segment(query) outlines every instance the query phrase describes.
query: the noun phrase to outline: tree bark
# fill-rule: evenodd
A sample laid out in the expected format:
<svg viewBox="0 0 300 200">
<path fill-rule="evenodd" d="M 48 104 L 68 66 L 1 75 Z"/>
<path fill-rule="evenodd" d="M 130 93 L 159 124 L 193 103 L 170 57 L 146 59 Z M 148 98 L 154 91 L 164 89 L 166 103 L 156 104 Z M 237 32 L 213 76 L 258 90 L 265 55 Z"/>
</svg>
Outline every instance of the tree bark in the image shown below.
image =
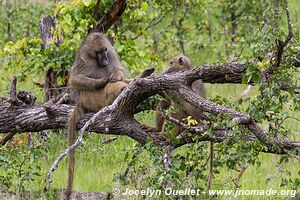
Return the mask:
<svg viewBox="0 0 300 200">
<path fill-rule="evenodd" d="M 160 135 L 153 131 L 148 131 L 144 129 L 139 122 L 134 119 L 135 110 L 140 103 L 149 97 L 159 93 L 163 90 L 175 90 L 181 95 L 183 99 L 200 109 L 215 115 L 224 114 L 231 115 L 233 119 L 236 123 L 249 129 L 253 134 L 254 139 L 258 140 L 266 147 L 268 152 L 283 154 L 296 147 L 300 146 L 297 142 L 286 141 L 270 138 L 264 130 L 246 113 L 242 113 L 228 107 L 216 104 L 205 99 L 194 93 L 190 86 L 192 82 L 200 78 L 208 82 L 215 83 L 228 82 L 241 82 L 241 75 L 245 70 L 244 65 L 235 63 L 229 63 L 216 69 L 215 66 L 206 65 L 203 67 L 194 69 L 189 71 L 135 79 L 120 95 L 113 104 L 100 110 L 93 118 L 94 122 L 88 125 L 86 130 L 104 134 L 125 135 L 137 141 L 142 144 L 146 144 L 147 138 L 153 138 L 154 144 L 162 146 L 171 145 L 176 147 L 193 142 L 193 136 L 180 136 L 178 143 L 172 144 Z M 60 105 L 47 103 L 41 105 L 25 108 L 20 106 L 0 105 L 0 132 L 7 133 L 35 132 L 47 129 L 65 129 L 69 115 L 73 108 L 72 106 L 62 104 Z M 222 142 L 226 137 L 225 132 L 216 130 L 213 136 L 204 135 L 201 139 L 205 141 Z M 79 124 L 80 129 L 94 115 L 90 113 L 85 115 Z M 201 135 L 205 131 L 210 127 L 203 127 L 193 132 Z"/>
<path fill-rule="evenodd" d="M 11 29 L 12 17 L 12 12 L 13 14 L 12 7 L 12 0 L 7 0 L 7 41 L 12 41 L 12 33 Z"/>
<path fill-rule="evenodd" d="M 102 32 L 106 32 L 121 16 L 125 10 L 126 8 L 126 1 L 124 0 L 115 0 L 109 11 L 102 17 L 98 25 L 96 26 L 95 31 Z"/>
<path fill-rule="evenodd" d="M 59 92 L 57 86 L 57 72 L 51 67 L 45 72 L 44 77 L 44 89 L 45 101 L 49 101 L 50 99 L 54 98 L 59 95 Z M 53 33 L 52 35 L 51 29 L 55 27 L 55 18 L 53 18 L 49 15 L 45 15 L 44 17 L 43 15 L 40 21 L 40 37 L 43 41 L 42 48 L 44 51 L 49 46 L 53 38 Z"/>
</svg>

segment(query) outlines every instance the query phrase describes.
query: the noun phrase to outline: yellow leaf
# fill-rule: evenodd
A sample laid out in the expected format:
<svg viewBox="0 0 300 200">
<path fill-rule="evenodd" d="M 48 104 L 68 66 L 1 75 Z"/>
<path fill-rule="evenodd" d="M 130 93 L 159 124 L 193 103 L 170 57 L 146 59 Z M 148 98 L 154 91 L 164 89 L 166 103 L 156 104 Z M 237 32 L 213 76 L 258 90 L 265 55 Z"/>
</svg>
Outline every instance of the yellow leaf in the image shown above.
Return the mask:
<svg viewBox="0 0 300 200">
<path fill-rule="evenodd" d="M 79 5 L 80 4 L 80 0 L 74 0 L 73 3 L 74 1 L 75 5 Z"/>
</svg>

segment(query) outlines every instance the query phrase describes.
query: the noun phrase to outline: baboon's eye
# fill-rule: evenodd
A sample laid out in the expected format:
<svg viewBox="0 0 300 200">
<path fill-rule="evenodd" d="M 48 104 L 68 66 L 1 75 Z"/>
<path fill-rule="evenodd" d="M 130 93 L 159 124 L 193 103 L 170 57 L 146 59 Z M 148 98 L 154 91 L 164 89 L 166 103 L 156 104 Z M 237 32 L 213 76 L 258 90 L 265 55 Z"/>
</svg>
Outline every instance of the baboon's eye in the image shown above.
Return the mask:
<svg viewBox="0 0 300 200">
<path fill-rule="evenodd" d="M 170 64 L 171 66 L 173 63 L 173 61 L 171 61 Z"/>
</svg>

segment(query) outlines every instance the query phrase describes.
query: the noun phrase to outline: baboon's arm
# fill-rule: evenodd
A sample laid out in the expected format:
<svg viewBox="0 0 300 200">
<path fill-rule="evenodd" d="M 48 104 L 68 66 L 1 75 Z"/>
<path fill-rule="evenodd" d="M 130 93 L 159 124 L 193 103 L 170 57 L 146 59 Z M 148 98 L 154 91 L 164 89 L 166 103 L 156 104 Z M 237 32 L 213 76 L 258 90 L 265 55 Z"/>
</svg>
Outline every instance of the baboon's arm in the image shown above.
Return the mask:
<svg viewBox="0 0 300 200">
<path fill-rule="evenodd" d="M 205 86 L 202 80 L 199 79 L 199 80 L 194 81 L 191 86 L 192 90 L 204 98 L 206 98 L 206 93 Z"/>
<path fill-rule="evenodd" d="M 109 78 L 105 77 L 106 78 L 96 79 L 90 78 L 83 75 L 79 75 L 72 77 L 70 80 L 71 87 L 81 90 L 93 90 L 102 88 L 106 86 L 109 81 Z"/>
</svg>

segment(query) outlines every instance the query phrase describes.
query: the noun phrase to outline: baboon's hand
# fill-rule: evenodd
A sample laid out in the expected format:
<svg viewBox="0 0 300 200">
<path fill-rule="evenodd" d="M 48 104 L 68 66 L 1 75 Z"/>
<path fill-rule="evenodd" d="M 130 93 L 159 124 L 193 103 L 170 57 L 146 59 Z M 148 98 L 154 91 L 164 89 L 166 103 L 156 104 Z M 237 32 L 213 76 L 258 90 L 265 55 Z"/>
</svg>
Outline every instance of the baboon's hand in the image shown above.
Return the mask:
<svg viewBox="0 0 300 200">
<path fill-rule="evenodd" d="M 93 87 L 96 89 L 100 89 L 105 87 L 110 81 L 110 77 L 106 77 L 108 78 L 96 79 L 98 80 L 94 81 L 95 86 Z"/>
<path fill-rule="evenodd" d="M 111 78 L 110 77 L 106 77 L 105 79 L 105 83 L 108 84 L 110 81 L 111 83 Z"/>
<path fill-rule="evenodd" d="M 121 73 L 113 73 L 110 77 L 110 82 L 115 83 L 113 82 L 122 81 L 124 78 L 122 73 Z"/>
</svg>

